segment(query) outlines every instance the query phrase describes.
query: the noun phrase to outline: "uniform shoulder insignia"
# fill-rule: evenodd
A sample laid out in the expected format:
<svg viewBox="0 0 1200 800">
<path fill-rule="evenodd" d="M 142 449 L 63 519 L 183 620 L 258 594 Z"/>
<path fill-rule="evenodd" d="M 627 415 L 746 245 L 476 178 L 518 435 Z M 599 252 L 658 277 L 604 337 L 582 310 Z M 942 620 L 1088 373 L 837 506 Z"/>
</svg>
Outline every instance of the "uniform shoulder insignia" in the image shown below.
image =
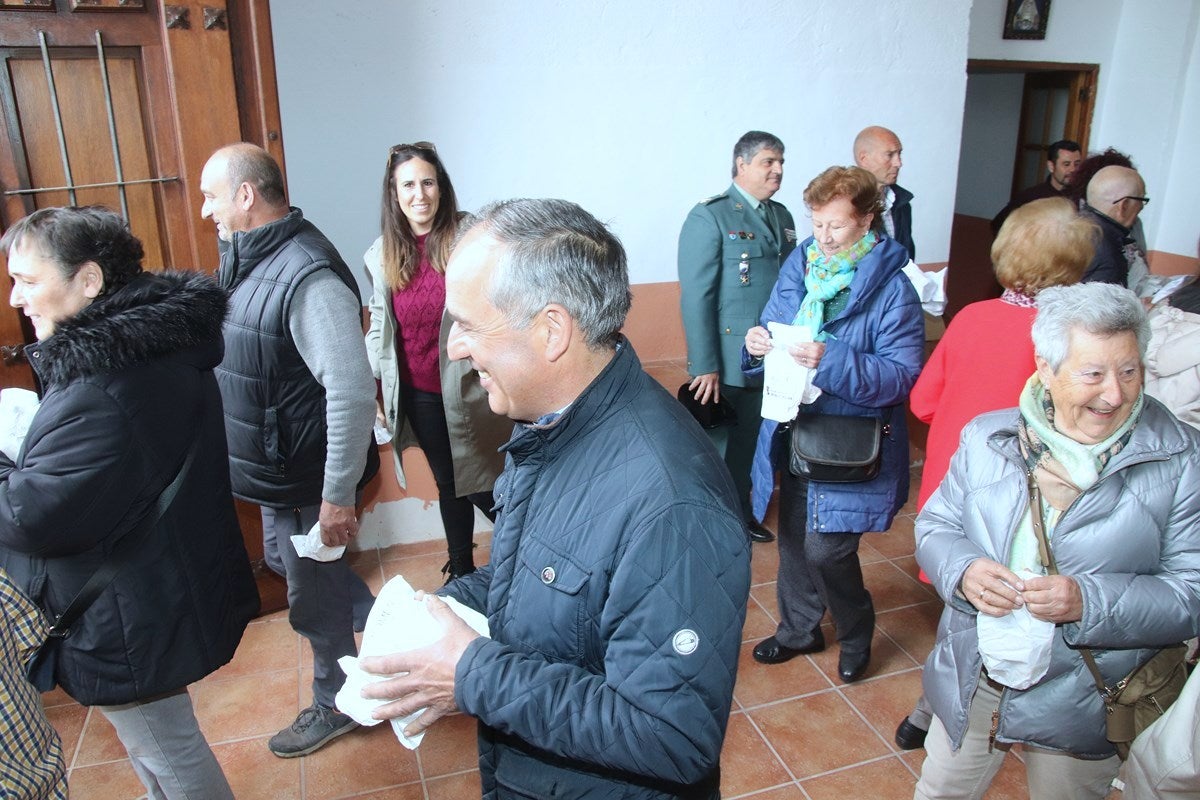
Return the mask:
<svg viewBox="0 0 1200 800">
<path fill-rule="evenodd" d="M 727 193 L 720 193 L 722 194 L 715 195 L 700 201 L 699 202 L 700 205 L 708 205 L 718 200 L 724 199 L 728 196 Z"/>
</svg>

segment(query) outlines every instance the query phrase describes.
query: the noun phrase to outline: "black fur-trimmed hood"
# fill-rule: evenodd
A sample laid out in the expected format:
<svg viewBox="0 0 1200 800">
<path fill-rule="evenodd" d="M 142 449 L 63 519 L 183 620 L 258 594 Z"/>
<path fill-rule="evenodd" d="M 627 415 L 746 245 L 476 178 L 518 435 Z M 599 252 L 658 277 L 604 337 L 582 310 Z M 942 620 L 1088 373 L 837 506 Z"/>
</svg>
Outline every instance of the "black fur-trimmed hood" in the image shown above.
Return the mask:
<svg viewBox="0 0 1200 800">
<path fill-rule="evenodd" d="M 101 297 L 74 316 L 57 323 L 54 334 L 45 340 L 26 347 L 25 352 L 45 387 L 88 376 L 110 373 L 136 366 L 170 355 L 193 351 L 189 356 L 200 369 L 210 369 L 220 362 L 223 350 L 222 329 L 228 302 L 225 291 L 209 276 L 197 272 L 170 271 L 161 273 L 145 272 L 110 296 Z"/>
</svg>

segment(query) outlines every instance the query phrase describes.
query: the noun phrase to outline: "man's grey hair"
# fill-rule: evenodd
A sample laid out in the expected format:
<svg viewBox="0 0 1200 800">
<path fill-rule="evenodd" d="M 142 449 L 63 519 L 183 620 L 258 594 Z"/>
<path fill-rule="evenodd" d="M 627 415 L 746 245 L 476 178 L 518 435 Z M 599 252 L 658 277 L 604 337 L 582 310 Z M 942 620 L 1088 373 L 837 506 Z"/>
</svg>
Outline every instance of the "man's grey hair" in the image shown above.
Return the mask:
<svg viewBox="0 0 1200 800">
<path fill-rule="evenodd" d="M 487 298 L 514 329 L 526 329 L 548 304 L 561 304 L 583 332 L 586 344 L 593 349 L 615 346 L 632 301 L 625 250 L 616 236 L 608 228 L 577 204 L 557 199 L 515 199 L 489 204 L 463 228 L 480 229 L 504 247 L 487 289 Z"/>
<path fill-rule="evenodd" d="M 782 156 L 784 152 L 784 145 L 780 139 L 772 134 L 761 131 L 749 131 L 741 136 L 733 148 L 733 154 L 731 176 L 736 178 L 738 173 L 738 159 L 740 158 L 747 164 L 763 149 L 775 150 Z"/>
<path fill-rule="evenodd" d="M 1037 296 L 1037 313 L 1032 328 L 1032 337 L 1036 354 L 1047 361 L 1055 373 L 1068 356 L 1071 329 L 1080 329 L 1096 336 L 1105 337 L 1127 332 L 1136 333 L 1140 358 L 1144 359 L 1150 335 L 1150 329 L 1146 312 L 1141 301 L 1134 293 L 1123 287 L 1106 283 L 1085 283 L 1041 289 Z"/>
</svg>

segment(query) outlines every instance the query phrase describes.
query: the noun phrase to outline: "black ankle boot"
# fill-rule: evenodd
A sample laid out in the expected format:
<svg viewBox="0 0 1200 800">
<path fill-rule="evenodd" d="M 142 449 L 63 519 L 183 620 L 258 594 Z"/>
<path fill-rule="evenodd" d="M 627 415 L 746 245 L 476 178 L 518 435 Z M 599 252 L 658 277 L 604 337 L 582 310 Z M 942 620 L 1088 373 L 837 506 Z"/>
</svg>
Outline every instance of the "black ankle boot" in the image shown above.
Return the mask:
<svg viewBox="0 0 1200 800">
<path fill-rule="evenodd" d="M 465 557 L 452 557 L 446 563 L 441 570 L 442 574 L 446 576 L 444 585 L 449 583 L 453 580 L 467 574 L 474 572 L 476 568 L 469 552 Z"/>
</svg>

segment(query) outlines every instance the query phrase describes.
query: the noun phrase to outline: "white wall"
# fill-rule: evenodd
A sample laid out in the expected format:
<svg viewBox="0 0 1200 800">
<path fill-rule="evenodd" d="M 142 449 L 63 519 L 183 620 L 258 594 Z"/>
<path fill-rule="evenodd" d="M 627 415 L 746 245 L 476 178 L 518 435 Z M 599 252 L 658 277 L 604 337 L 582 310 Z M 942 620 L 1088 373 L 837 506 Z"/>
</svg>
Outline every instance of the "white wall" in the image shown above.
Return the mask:
<svg viewBox="0 0 1200 800">
<path fill-rule="evenodd" d="M 1016 151 L 1024 78 L 1022 74 L 976 74 L 968 76 L 955 208 L 956 213 L 991 219 L 1005 205 L 1011 193 L 1013 172 L 1012 154 Z"/>
<path fill-rule="evenodd" d="M 1110 146 L 1129 154 L 1144 177 L 1153 203 L 1141 214 L 1149 248 L 1195 256 L 1200 223 L 1194 211 L 1194 183 L 1200 171 L 1196 142 L 1200 142 L 1200 46 L 1197 40 L 1200 27 L 1200 3 L 1191 0 L 1056 0 L 1052 3 L 1045 41 L 1003 40 L 1001 36 L 1006 0 L 975 0 L 970 15 L 969 58 L 1099 64 L 1099 85 L 1089 150 L 1098 151 Z"/>
<path fill-rule="evenodd" d="M 629 250 L 633 283 L 674 281 L 678 229 L 692 203 L 728 187 L 731 145 L 745 130 L 756 128 L 776 133 L 789 148 L 781 200 L 802 218 L 802 188 L 828 165 L 850 163 L 854 133 L 870 123 L 891 126 L 903 140 L 905 165 L 899 182 L 916 194 L 914 233 L 922 263 L 947 260 L 966 75 L 968 3 L 937 0 L 779 0 L 750 4 L 711 0 L 669 2 L 534 0 L 511 4 L 478 0 L 360 0 L 342 5 L 316 0 L 288 0 L 271 8 L 291 200 L 331 237 L 354 267 L 378 231 L 379 191 L 387 147 L 426 138 L 437 144 L 465 209 L 513 196 L 556 196 L 574 200 L 611 225 Z"/>
</svg>

